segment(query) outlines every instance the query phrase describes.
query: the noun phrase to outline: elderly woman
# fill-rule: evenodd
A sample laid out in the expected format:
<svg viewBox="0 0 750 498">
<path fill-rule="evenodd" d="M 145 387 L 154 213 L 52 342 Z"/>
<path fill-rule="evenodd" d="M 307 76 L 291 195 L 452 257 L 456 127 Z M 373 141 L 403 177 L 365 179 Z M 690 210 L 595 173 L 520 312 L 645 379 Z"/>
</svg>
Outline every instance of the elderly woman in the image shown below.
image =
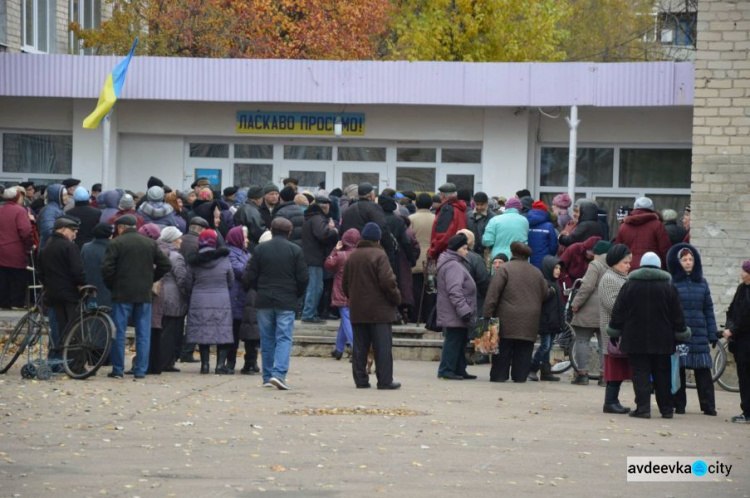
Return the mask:
<svg viewBox="0 0 750 498">
<path fill-rule="evenodd" d="M 619 350 L 627 355 L 633 374 L 633 386 L 637 408 L 628 415 L 632 417 L 650 418 L 652 378 L 656 399 L 662 418 L 673 418 L 673 406 L 671 392 L 671 356 L 675 351 L 676 342 L 690 340 L 690 329 L 686 327 L 679 293 L 672 284 L 670 274 L 661 270 L 661 260 L 654 252 L 646 252 L 640 262 L 641 268 L 632 272 L 618 295 L 607 331 L 610 337 L 619 338 Z"/>
<path fill-rule="evenodd" d="M 735 360 L 740 391 L 740 405 L 743 412 L 739 415 L 732 417 L 731 422 L 745 424 L 750 423 L 750 260 L 745 260 L 742 265 L 741 274 L 742 281 L 738 287 L 726 314 L 726 328 L 721 335 L 729 341 L 729 351 L 733 353 Z"/>
<path fill-rule="evenodd" d="M 618 294 L 627 280 L 632 256 L 629 249 L 623 244 L 617 244 L 609 248 L 606 257 L 606 262 L 608 269 L 600 279 L 598 290 L 600 325 L 602 336 L 607 337 L 606 332 Z M 604 374 L 603 378 L 606 383 L 605 398 L 603 409 L 603 413 L 627 414 L 631 409 L 621 406 L 619 399 L 619 394 L 622 381 L 632 379 L 632 372 L 627 357 L 610 355 L 606 346 L 603 350 L 604 358 Z"/>
<path fill-rule="evenodd" d="M 483 317 L 499 317 L 499 355 L 492 355 L 492 366 L 490 374 L 490 382 L 506 382 L 510 376 L 515 382 L 521 383 L 525 382 L 530 371 L 533 347 L 538 331 L 542 306 L 552 292 L 541 272 L 527 261 L 532 253 L 528 245 L 514 241 L 510 246 L 511 260 L 499 268 L 493 277 L 488 290 L 483 309 Z"/>
<path fill-rule="evenodd" d="M 475 322 L 477 313 L 477 289 L 473 278 L 464 265 L 469 250 L 467 235 L 458 233 L 449 239 L 447 249 L 439 256 L 437 264 L 437 325 L 443 328 L 444 340 L 438 374 L 438 378 L 449 380 L 477 379 L 475 375 L 467 374 L 465 349 L 468 338 L 468 332 Z"/>
<path fill-rule="evenodd" d="M 688 354 L 680 356 L 680 372 L 681 386 L 674 396 L 675 413 L 684 415 L 687 403 L 685 385 L 686 369 L 693 370 L 696 383 L 700 407 L 705 415 L 716 416 L 715 403 L 715 395 L 711 369 L 713 363 L 710 351 L 710 342 L 716 342 L 717 328 L 712 300 L 707 281 L 703 278 L 701 258 L 696 248 L 689 244 L 679 243 L 671 248 L 667 257 L 667 266 L 672 278 L 672 282 L 679 292 L 685 316 L 686 325 L 691 329 L 691 335 Z"/>
<path fill-rule="evenodd" d="M 225 247 L 217 247 L 218 234 L 213 230 L 208 228 L 199 235 L 199 251 L 188 256 L 188 287 L 191 291 L 186 326 L 186 342 L 199 344 L 201 364 L 200 374 L 209 374 L 209 365 L 210 345 L 215 344 L 217 348 L 217 361 L 215 373 L 221 375 L 230 374 L 226 364 L 228 354 L 233 342 L 230 290 L 234 282 L 234 274 L 229 258 L 229 250 Z"/>
<path fill-rule="evenodd" d="M 179 252 L 182 242 L 182 233 L 175 227 L 165 227 L 162 231 L 157 243 L 159 247 L 169 259 L 172 265 L 171 269 L 161 280 L 159 286 L 159 296 L 162 314 L 161 325 L 162 332 L 160 346 L 161 350 L 157 360 L 163 372 L 178 372 L 174 365 L 181 352 L 181 346 L 185 317 L 187 313 L 187 267 L 184 258 Z"/>
<path fill-rule="evenodd" d="M 247 250 L 249 240 L 246 235 L 247 227 L 235 227 L 230 229 L 227 235 L 226 241 L 229 252 L 229 258 L 234 274 L 234 282 L 230 291 L 230 295 L 233 321 L 232 329 L 233 335 L 233 344 L 229 351 L 227 358 L 227 368 L 230 374 L 234 374 L 237 354 L 240 338 L 240 331 L 245 305 L 247 298 L 247 294 L 242 287 L 241 280 L 242 274 L 250 258 L 250 255 Z"/>
</svg>

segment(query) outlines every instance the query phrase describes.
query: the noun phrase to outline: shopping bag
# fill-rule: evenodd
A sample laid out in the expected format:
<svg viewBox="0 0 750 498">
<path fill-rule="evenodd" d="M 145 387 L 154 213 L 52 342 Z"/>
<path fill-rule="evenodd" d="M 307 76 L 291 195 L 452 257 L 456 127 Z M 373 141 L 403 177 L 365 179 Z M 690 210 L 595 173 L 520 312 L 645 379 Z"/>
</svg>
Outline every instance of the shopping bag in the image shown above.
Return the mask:
<svg viewBox="0 0 750 498">
<path fill-rule="evenodd" d="M 679 390 L 681 386 L 680 377 L 680 362 L 678 354 L 674 354 L 670 356 L 671 360 L 671 394 L 675 394 Z"/>
<path fill-rule="evenodd" d="M 488 355 L 499 354 L 499 318 L 482 319 L 479 324 L 475 329 L 474 348 L 477 353 Z"/>
</svg>

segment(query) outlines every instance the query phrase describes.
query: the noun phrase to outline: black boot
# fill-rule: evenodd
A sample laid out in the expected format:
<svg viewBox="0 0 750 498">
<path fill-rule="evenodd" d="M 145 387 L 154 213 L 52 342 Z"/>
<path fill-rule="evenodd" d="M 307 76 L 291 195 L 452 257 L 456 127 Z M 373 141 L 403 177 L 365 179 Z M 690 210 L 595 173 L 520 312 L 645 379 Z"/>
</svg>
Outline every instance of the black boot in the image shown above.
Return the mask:
<svg viewBox="0 0 750 498">
<path fill-rule="evenodd" d="M 229 351 L 228 345 L 217 345 L 217 362 L 215 370 L 215 374 L 220 375 L 230 375 L 234 373 L 234 371 L 230 371 L 227 366 L 227 358 Z"/>
<path fill-rule="evenodd" d="M 251 348 L 251 352 L 250 356 L 252 371 L 256 373 L 260 373 L 260 369 L 258 365 L 258 356 L 259 340 L 255 340 L 253 343 L 253 347 Z"/>
<path fill-rule="evenodd" d="M 540 381 L 559 381 L 560 378 L 552 374 L 551 369 L 551 363 L 542 363 L 541 368 Z"/>
<path fill-rule="evenodd" d="M 208 374 L 210 369 L 209 364 L 210 346 L 206 345 L 200 345 L 199 348 L 201 366 L 200 371 L 201 374 Z"/>
<path fill-rule="evenodd" d="M 620 387 L 607 382 L 605 393 L 605 399 L 603 407 L 603 413 L 626 414 L 630 412 L 630 408 L 623 407 L 618 400 Z"/>
</svg>

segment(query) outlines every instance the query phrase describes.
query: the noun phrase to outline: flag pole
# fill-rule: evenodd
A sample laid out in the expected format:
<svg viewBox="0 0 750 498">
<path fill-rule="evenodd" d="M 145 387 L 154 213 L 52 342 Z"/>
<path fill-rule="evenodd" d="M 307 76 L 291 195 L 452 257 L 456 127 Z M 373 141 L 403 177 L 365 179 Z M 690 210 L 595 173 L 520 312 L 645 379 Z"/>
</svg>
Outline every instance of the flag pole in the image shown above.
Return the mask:
<svg viewBox="0 0 750 498">
<path fill-rule="evenodd" d="M 109 170 L 110 148 L 110 128 L 111 110 L 103 119 L 103 147 L 102 170 L 102 189 L 104 190 L 109 189 Z"/>
</svg>

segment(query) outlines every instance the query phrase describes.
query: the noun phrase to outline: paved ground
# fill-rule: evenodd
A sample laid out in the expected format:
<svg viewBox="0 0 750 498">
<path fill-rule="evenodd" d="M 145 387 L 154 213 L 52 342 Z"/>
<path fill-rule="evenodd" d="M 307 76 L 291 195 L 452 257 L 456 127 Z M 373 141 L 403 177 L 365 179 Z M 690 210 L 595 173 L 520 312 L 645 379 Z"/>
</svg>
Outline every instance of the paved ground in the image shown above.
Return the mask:
<svg viewBox="0 0 750 498">
<path fill-rule="evenodd" d="M 356 390 L 352 384 L 349 362 L 318 358 L 293 358 L 288 393 L 260 387 L 260 377 L 199 375 L 194 363 L 178 374 L 166 374 L 141 381 L 107 379 L 103 374 L 84 382 L 57 378 L 46 382 L 21 380 L 18 365 L 0 379 L 0 496 L 8 496 L 150 496 L 304 496 L 488 496 L 492 494 L 582 496 L 746 496 L 750 495 L 750 427 L 728 423 L 728 418 L 738 412 L 739 396 L 717 390 L 718 418 L 699 414 L 695 392 L 690 392 L 688 414 L 671 419 L 640 420 L 601 413 L 604 388 L 560 383 L 489 384 L 487 364 L 471 368 L 480 380 L 458 382 L 435 379 L 437 363 L 396 361 L 396 378 L 405 384 L 400 391 Z M 697 483 L 626 483 L 625 456 L 680 456 L 729 457 L 735 466 L 729 479 Z M 358 414 L 309 415 L 305 410 L 360 409 Z M 632 391 L 627 383 L 621 400 L 631 405 Z M 402 410 L 420 412 L 406 417 Z"/>
</svg>

